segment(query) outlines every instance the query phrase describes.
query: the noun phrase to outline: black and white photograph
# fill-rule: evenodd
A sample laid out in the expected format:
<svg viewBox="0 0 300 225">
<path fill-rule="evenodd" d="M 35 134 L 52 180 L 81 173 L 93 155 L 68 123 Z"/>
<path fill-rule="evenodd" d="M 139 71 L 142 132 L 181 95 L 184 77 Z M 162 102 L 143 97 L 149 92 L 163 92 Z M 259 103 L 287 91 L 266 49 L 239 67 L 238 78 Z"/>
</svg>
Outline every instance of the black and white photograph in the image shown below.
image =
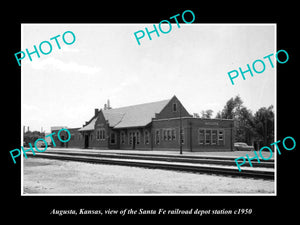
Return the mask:
<svg viewBox="0 0 300 225">
<path fill-rule="evenodd" d="M 261 147 L 269 145 L 275 141 L 276 93 L 276 24 L 187 24 L 181 20 L 180 24 L 165 22 L 159 26 L 146 24 L 22 24 L 22 49 L 26 49 L 25 57 L 21 60 L 22 68 L 22 112 L 23 144 L 27 158 L 23 157 L 23 195 L 46 195 L 50 194 L 67 195 L 89 194 L 97 195 L 276 195 L 276 154 L 273 147 L 259 152 Z M 136 31 L 147 34 L 137 42 Z M 169 30 L 167 34 L 160 32 Z"/>
</svg>

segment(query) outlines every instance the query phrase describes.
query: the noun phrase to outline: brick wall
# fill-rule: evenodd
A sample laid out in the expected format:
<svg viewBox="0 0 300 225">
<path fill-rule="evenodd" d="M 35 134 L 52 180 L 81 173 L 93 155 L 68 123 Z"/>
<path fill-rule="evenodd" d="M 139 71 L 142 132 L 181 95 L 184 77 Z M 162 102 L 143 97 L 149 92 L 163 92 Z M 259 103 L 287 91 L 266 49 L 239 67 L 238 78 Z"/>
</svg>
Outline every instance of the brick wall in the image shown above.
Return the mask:
<svg viewBox="0 0 300 225">
<path fill-rule="evenodd" d="M 51 131 L 52 133 L 55 132 L 55 135 L 52 136 L 56 145 L 55 147 L 52 142 L 52 147 L 57 148 L 82 148 L 84 147 L 83 144 L 84 143 L 82 134 L 77 130 L 80 128 L 67 128 L 69 131 L 71 135 L 71 137 L 69 141 L 64 143 L 59 140 L 57 134 L 58 136 L 58 132 L 60 129 Z M 64 131 L 62 131 L 60 137 L 65 136 L 66 140 L 68 138 L 68 134 Z M 64 134 L 62 133 L 65 132 Z"/>
<path fill-rule="evenodd" d="M 182 149 L 186 151 L 230 151 L 232 143 L 231 130 L 231 126 L 233 125 L 233 121 L 229 120 L 201 119 L 197 118 L 182 118 L 182 124 L 183 138 Z M 152 126 L 153 140 L 153 150 L 170 150 L 179 151 L 180 145 L 179 131 L 180 129 L 180 119 L 178 118 L 169 119 L 153 120 Z M 204 142 L 199 141 L 200 137 L 199 133 L 199 129 L 207 133 L 206 137 L 208 141 L 204 140 Z M 214 133 L 216 138 L 212 142 L 212 135 L 209 136 L 210 133 Z"/>
<path fill-rule="evenodd" d="M 189 121 L 190 125 L 190 129 L 192 134 L 191 140 L 192 144 L 192 151 L 231 151 L 231 146 L 233 145 L 232 138 L 232 134 L 231 130 L 233 125 L 233 121 L 231 120 L 208 119 L 191 118 Z M 208 134 L 205 138 L 201 144 L 199 131 L 204 132 L 204 136 Z M 215 133 L 215 144 L 212 135 L 208 135 L 211 133 Z M 206 142 L 207 136 L 210 138 Z M 222 136 L 222 141 L 221 139 Z"/>
<path fill-rule="evenodd" d="M 118 130 L 118 134 L 120 146 L 120 149 L 128 149 L 147 150 L 151 150 L 151 130 L 149 126 L 148 127 L 132 128 Z"/>
<path fill-rule="evenodd" d="M 179 117 L 181 113 L 182 118 L 183 117 L 192 117 L 184 107 L 178 99 L 174 96 L 165 107 L 159 114 L 156 114 L 156 119 L 172 118 Z"/>
</svg>

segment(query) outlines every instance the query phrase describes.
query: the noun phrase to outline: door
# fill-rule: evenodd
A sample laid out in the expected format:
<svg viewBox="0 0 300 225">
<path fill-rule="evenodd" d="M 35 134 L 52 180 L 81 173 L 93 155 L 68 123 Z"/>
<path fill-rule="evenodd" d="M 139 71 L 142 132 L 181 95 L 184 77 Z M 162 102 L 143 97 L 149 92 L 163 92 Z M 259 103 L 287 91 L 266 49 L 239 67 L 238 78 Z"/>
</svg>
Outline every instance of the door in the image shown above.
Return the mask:
<svg viewBox="0 0 300 225">
<path fill-rule="evenodd" d="M 85 137 L 84 148 L 88 148 L 89 146 L 89 135 L 85 135 Z"/>
</svg>

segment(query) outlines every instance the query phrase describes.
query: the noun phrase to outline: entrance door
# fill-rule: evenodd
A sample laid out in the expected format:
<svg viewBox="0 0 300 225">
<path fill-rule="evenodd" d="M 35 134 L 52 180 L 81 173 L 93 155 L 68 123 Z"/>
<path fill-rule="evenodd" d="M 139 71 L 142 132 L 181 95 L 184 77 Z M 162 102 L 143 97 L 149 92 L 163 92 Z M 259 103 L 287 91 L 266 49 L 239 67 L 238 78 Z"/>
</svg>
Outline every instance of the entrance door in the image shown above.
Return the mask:
<svg viewBox="0 0 300 225">
<path fill-rule="evenodd" d="M 132 149 L 135 149 L 136 139 L 135 134 L 133 137 Z"/>
<path fill-rule="evenodd" d="M 88 148 L 89 146 L 89 135 L 85 135 L 85 137 L 84 148 Z"/>
</svg>

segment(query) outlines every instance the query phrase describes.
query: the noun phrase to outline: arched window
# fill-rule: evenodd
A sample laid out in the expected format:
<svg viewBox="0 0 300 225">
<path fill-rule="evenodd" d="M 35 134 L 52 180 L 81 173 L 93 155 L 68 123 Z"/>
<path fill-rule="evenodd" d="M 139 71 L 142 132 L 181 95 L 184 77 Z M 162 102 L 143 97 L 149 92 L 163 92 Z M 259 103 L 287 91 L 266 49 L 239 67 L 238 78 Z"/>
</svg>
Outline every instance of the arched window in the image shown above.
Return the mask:
<svg viewBox="0 0 300 225">
<path fill-rule="evenodd" d="M 133 139 L 133 133 L 131 132 L 129 132 L 129 137 L 128 135 L 129 140 L 130 141 L 128 141 L 130 145 L 132 145 Z"/>
<path fill-rule="evenodd" d="M 123 131 L 121 131 L 120 136 L 120 140 L 121 144 L 125 144 L 125 132 Z"/>
<path fill-rule="evenodd" d="M 145 144 L 149 144 L 150 134 L 149 136 L 149 131 L 147 130 L 145 130 L 144 135 L 144 142 Z"/>
<path fill-rule="evenodd" d="M 101 141 L 105 140 L 105 129 L 104 128 L 100 128 L 96 130 L 96 140 Z"/>
<path fill-rule="evenodd" d="M 157 145 L 160 144 L 160 130 L 156 130 L 155 133 L 155 142 Z"/>
<path fill-rule="evenodd" d="M 140 132 L 138 130 L 136 133 L 136 144 L 140 144 Z"/>
</svg>

